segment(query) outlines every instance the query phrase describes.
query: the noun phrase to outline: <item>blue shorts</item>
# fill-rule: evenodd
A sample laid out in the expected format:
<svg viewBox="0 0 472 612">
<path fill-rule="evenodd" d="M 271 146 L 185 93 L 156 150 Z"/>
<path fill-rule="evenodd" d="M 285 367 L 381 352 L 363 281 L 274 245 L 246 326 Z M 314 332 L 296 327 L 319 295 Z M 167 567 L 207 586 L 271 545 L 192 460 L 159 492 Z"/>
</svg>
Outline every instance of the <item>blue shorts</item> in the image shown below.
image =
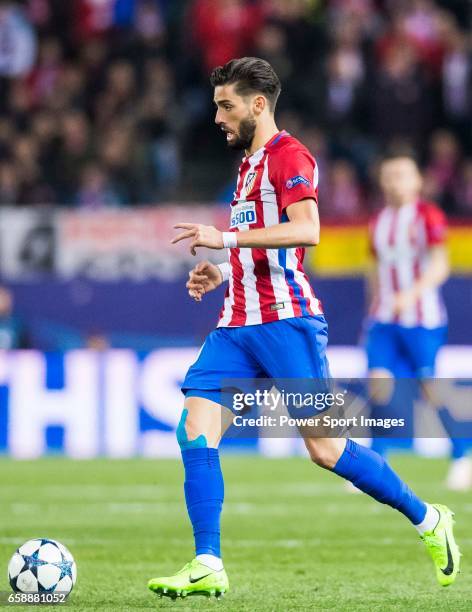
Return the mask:
<svg viewBox="0 0 472 612">
<path fill-rule="evenodd" d="M 409 328 L 393 323 L 382 323 L 373 321 L 367 331 L 366 346 L 369 370 L 380 368 L 385 369 L 396 375 L 402 370 L 408 372 L 411 377 L 425 378 L 434 376 L 436 357 L 439 350 L 446 342 L 447 326 L 431 329 L 420 327 Z"/>
<path fill-rule="evenodd" d="M 297 317 L 263 324 L 240 327 L 225 327 L 217 328 L 209 334 L 195 362 L 190 368 L 182 385 L 182 392 L 188 397 L 192 396 L 205 397 L 220 404 L 220 392 L 223 380 L 234 379 L 278 378 L 329 379 L 329 369 L 326 353 L 328 338 L 328 324 L 322 315 L 315 316 Z"/>
</svg>

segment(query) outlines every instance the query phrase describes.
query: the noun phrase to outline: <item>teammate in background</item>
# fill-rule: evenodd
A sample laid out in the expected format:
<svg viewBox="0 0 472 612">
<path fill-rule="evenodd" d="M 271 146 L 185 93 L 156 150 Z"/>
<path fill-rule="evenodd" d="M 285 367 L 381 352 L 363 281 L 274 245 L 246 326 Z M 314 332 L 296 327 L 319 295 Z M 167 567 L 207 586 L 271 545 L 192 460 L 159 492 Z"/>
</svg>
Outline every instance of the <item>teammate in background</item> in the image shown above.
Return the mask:
<svg viewBox="0 0 472 612">
<path fill-rule="evenodd" d="M 281 88 L 279 79 L 268 62 L 255 58 L 242 58 L 215 69 L 211 77 L 216 108 L 216 123 L 225 134 L 229 147 L 246 151 L 239 172 L 231 213 L 230 232 L 222 232 L 214 227 L 188 223 L 176 225 L 182 231 L 172 242 L 189 239 L 192 254 L 198 246 L 229 250 L 229 263 L 218 266 L 203 261 L 190 272 L 189 293 L 197 301 L 224 282 L 229 282 L 218 328 L 209 334 L 195 363 L 190 367 L 182 388 L 185 395 L 184 409 L 177 430 L 185 471 L 185 497 L 195 539 L 196 557 L 174 575 L 150 579 L 148 587 L 156 593 L 173 597 L 199 593 L 218 596 L 230 588 L 220 551 L 220 520 L 224 490 L 218 447 L 225 429 L 222 424 L 232 413 L 220 403 L 222 380 L 230 378 L 301 378 L 324 379 L 329 376 L 326 354 L 327 324 L 303 268 L 304 247 L 316 245 L 319 240 L 319 221 L 317 207 L 318 174 L 315 160 L 298 140 L 276 126 L 274 112 Z M 439 583 L 446 586 L 454 582 L 459 568 L 460 553 L 454 539 L 452 513 L 446 506 L 426 504 L 406 485 L 381 456 L 351 440 L 335 438 L 306 438 L 305 443 L 312 461 L 350 481 L 376 500 L 398 510 L 416 527 L 434 562 Z"/>
<path fill-rule="evenodd" d="M 414 157 L 400 151 L 383 159 L 380 168 L 380 184 L 386 205 L 370 223 L 370 242 L 375 261 L 371 282 L 371 303 L 366 344 L 373 410 L 389 403 L 393 389 L 393 378 L 402 362 L 406 364 L 413 377 L 419 378 L 423 396 L 437 411 L 443 425 L 451 439 L 452 451 L 452 462 L 447 479 L 447 486 L 454 490 L 466 490 L 472 485 L 472 463 L 466 455 L 466 440 L 453 438 L 453 420 L 435 389 L 433 380 L 437 353 L 446 340 L 447 330 L 447 317 L 439 288 L 448 279 L 449 269 L 446 245 L 446 220 L 444 214 L 435 204 L 421 200 L 422 178 Z"/>
</svg>

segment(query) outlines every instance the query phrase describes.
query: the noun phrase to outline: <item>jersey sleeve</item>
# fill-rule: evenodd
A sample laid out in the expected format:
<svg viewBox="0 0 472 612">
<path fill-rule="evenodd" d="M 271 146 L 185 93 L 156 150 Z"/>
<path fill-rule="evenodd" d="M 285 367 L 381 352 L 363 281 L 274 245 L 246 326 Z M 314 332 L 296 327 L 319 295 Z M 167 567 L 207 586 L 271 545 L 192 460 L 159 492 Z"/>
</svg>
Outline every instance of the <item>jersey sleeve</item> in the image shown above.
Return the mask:
<svg viewBox="0 0 472 612">
<path fill-rule="evenodd" d="M 304 199 L 314 199 L 318 204 L 318 169 L 314 158 L 306 151 L 296 149 L 292 150 L 281 151 L 271 159 L 270 178 L 273 184 L 278 197 L 278 201 L 283 211 L 290 205 Z"/>
<path fill-rule="evenodd" d="M 437 206 L 433 204 L 428 204 L 424 206 L 423 211 L 426 233 L 426 238 L 428 246 L 440 245 L 445 243 L 447 231 L 447 222 L 446 217 L 442 210 Z"/>
</svg>

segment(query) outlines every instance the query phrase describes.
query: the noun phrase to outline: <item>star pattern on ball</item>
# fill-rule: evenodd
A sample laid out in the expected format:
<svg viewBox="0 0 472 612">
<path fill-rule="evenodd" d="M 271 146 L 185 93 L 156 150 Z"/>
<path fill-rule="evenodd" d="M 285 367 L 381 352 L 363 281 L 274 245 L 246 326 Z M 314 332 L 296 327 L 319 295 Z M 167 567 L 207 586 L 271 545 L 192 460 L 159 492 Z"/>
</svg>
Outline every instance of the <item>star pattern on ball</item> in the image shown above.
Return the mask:
<svg viewBox="0 0 472 612">
<path fill-rule="evenodd" d="M 63 545 L 56 541 L 48 538 L 36 538 L 26 542 L 16 550 L 10 561 L 8 569 L 8 578 L 13 591 L 23 593 L 49 593 L 60 592 L 68 596 L 74 585 L 76 568 L 74 560 L 71 554 Z"/>
<path fill-rule="evenodd" d="M 61 574 L 59 580 L 59 581 L 63 579 L 65 577 L 70 577 L 71 581 L 73 580 L 72 573 L 72 562 L 68 561 L 61 552 L 62 557 L 62 561 L 61 563 L 57 563 L 53 564 L 55 565 L 61 570 Z"/>
<path fill-rule="evenodd" d="M 23 571 L 29 569 L 37 580 L 38 576 L 38 567 L 48 565 L 48 562 L 43 560 L 39 559 L 39 549 L 30 556 L 24 555 L 25 565 L 22 570 Z"/>
</svg>

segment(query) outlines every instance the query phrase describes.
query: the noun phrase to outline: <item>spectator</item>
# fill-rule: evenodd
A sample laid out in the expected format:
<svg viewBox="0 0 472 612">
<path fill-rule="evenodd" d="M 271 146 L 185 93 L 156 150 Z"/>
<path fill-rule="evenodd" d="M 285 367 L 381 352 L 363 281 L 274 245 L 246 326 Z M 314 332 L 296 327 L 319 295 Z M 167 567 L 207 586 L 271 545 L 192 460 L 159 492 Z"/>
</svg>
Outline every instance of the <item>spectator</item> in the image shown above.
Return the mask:
<svg viewBox="0 0 472 612">
<path fill-rule="evenodd" d="M 209 70 L 235 56 L 258 54 L 272 63 L 282 78 L 284 92 L 280 101 L 278 121 L 288 131 L 312 133 L 323 183 L 336 183 L 335 192 L 363 193 L 367 202 L 373 202 L 370 167 L 377 154 L 394 139 L 411 142 L 428 164 L 425 188 L 452 212 L 469 210 L 457 200 L 468 184 L 467 164 L 472 153 L 472 124 L 470 117 L 472 83 L 471 50 L 465 8 L 438 0 L 415 0 L 409 3 L 371 0 L 329 0 L 326 4 L 309 0 L 192 0 L 184 3 L 167 0 L 29 0 L 25 2 L 0 1 L 0 203 L 30 205 L 46 202 L 70 205 L 147 204 L 170 199 L 213 199 L 223 189 L 235 159 L 231 155 L 222 157 L 219 133 L 211 130 L 212 110 L 208 79 Z M 453 178 L 448 178 L 450 160 L 437 153 L 437 134 L 447 130 L 457 141 Z M 101 182 L 105 184 L 91 197 L 90 183 Z M 351 203 L 340 214 L 346 216 L 358 206 Z M 461 186 L 451 186 L 457 176 Z"/>
<path fill-rule="evenodd" d="M 289 55 L 287 34 L 284 28 L 278 24 L 269 22 L 262 28 L 256 41 L 255 54 L 260 57 L 268 61 L 274 68 L 282 82 L 286 83 L 293 75 L 294 69 Z"/>
<path fill-rule="evenodd" d="M 382 144 L 388 144 L 392 139 L 400 137 L 409 140 L 415 148 L 421 148 L 424 143 L 425 137 L 433 126 L 433 110 L 431 102 L 432 96 L 428 83 L 416 56 L 409 47 L 395 46 L 388 53 L 382 66 L 378 70 L 371 95 L 372 99 L 373 131 L 379 137 Z"/>
<path fill-rule="evenodd" d="M 40 104 L 42 100 L 51 94 L 55 89 L 62 70 L 62 49 L 59 41 L 53 37 L 49 37 L 42 42 L 40 48 L 38 64 L 31 73 L 29 78 L 31 95 L 34 105 Z"/>
<path fill-rule="evenodd" d="M 354 125 L 358 130 L 364 125 L 365 109 L 363 108 L 365 69 L 359 49 L 355 48 L 346 48 L 339 47 L 330 54 L 327 61 L 326 88 L 324 104 L 324 116 L 334 137 L 342 141 L 350 138 Z"/>
<path fill-rule="evenodd" d="M 60 134 L 60 144 L 57 156 L 54 165 L 56 169 L 55 181 L 58 191 L 58 199 L 68 205 L 74 201 L 79 182 L 79 177 L 82 169 L 93 154 L 93 149 L 91 136 L 90 123 L 85 114 L 80 111 L 70 111 L 61 118 L 59 130 Z"/>
<path fill-rule="evenodd" d="M 425 176 L 426 181 L 425 184 L 431 198 L 440 202 L 443 207 L 450 212 L 454 212 L 454 195 L 455 185 L 458 174 L 458 169 L 460 158 L 460 148 L 457 140 L 452 133 L 444 130 L 440 130 L 433 134 L 430 146 L 430 158 L 426 167 Z"/>
<path fill-rule="evenodd" d="M 469 159 L 465 161 L 460 171 L 458 179 L 455 188 L 455 200 L 457 203 L 457 207 L 456 212 L 463 215 L 472 215 L 472 160 Z"/>
<path fill-rule="evenodd" d="M 37 42 L 34 31 L 23 10 L 17 3 L 3 0 L 0 3 L 0 76 L 15 77 L 27 74 L 31 69 L 36 58 Z"/>
<path fill-rule="evenodd" d="M 121 195 L 124 203 L 129 204 L 135 201 L 140 201 L 135 178 L 136 174 L 136 166 L 139 161 L 134 155 L 137 154 L 137 149 L 132 146 L 134 135 L 132 127 L 126 123 L 115 122 L 104 135 L 102 141 L 98 146 L 98 156 L 100 163 Z"/>
<path fill-rule="evenodd" d="M 256 38 L 263 24 L 263 14 L 262 3 L 249 3 L 242 0 L 194 0 L 191 7 L 190 16 L 190 21 L 196 45 L 201 54 L 206 71 L 209 72 L 214 67 L 225 63 L 233 58 L 247 55 L 254 47 Z"/>
<path fill-rule="evenodd" d="M 457 28 L 452 26 L 448 34 L 447 46 L 442 67 L 442 93 L 444 116 L 444 121 L 453 129 L 465 148 L 468 149 L 468 154 L 472 153 L 469 140 L 471 135 L 470 112 L 472 97 L 472 71 L 470 50 L 466 35 Z"/>
<path fill-rule="evenodd" d="M 326 184 L 322 192 L 324 197 L 320 201 L 320 210 L 325 219 L 335 219 L 344 220 L 357 219 L 361 218 L 363 211 L 361 193 L 356 175 L 355 169 L 351 163 L 345 160 L 337 160 L 332 163 L 329 173 L 329 177 L 325 178 Z"/>
<path fill-rule="evenodd" d="M 19 202 L 20 185 L 20 181 L 16 171 L 15 164 L 6 161 L 0 164 L 0 205 L 13 205 Z"/>
<path fill-rule="evenodd" d="M 77 198 L 77 204 L 80 208 L 97 209 L 105 207 L 116 206 L 121 205 L 121 200 L 117 190 L 115 190 L 109 179 L 101 167 L 96 164 L 88 164 L 84 169 L 82 173 Z"/>
<path fill-rule="evenodd" d="M 94 113 L 98 127 L 107 128 L 116 116 L 122 116 L 131 115 L 135 110 L 137 89 L 136 91 L 136 77 L 133 65 L 128 61 L 120 60 L 110 66 L 108 71 L 106 87 L 103 93 L 97 98 Z"/>
<path fill-rule="evenodd" d="M 114 0 L 78 0 L 74 1 L 75 9 L 74 17 L 76 41 L 80 44 L 85 44 L 91 39 L 104 35 L 112 28 L 114 21 Z"/>
</svg>

